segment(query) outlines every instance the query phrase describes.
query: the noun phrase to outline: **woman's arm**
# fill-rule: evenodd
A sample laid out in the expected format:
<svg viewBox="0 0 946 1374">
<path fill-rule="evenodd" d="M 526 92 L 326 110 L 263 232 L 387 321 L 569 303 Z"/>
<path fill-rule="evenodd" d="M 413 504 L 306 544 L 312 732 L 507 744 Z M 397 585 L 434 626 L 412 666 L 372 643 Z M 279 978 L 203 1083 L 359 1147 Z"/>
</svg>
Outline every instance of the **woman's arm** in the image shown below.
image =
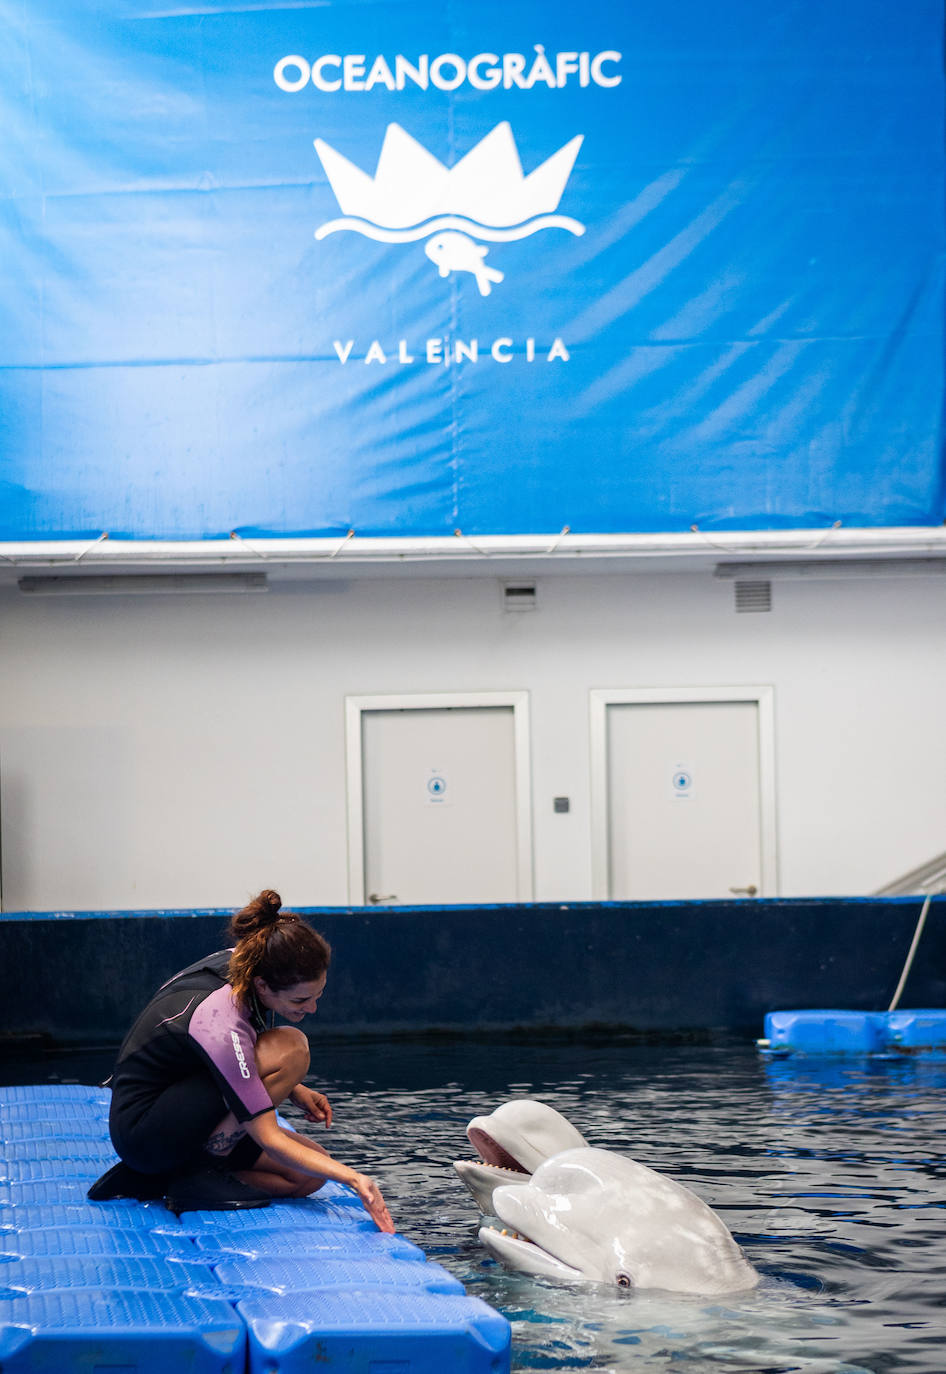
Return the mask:
<svg viewBox="0 0 946 1374">
<path fill-rule="evenodd" d="M 275 1111 L 267 1111 L 247 1122 L 246 1131 L 258 1145 L 275 1159 L 290 1167 L 312 1176 L 328 1178 L 350 1187 L 354 1190 L 381 1231 L 393 1233 L 395 1228 L 378 1186 L 371 1178 L 352 1169 L 324 1153 L 308 1148 L 294 1137 L 294 1133 L 283 1130 L 277 1122 Z"/>
</svg>

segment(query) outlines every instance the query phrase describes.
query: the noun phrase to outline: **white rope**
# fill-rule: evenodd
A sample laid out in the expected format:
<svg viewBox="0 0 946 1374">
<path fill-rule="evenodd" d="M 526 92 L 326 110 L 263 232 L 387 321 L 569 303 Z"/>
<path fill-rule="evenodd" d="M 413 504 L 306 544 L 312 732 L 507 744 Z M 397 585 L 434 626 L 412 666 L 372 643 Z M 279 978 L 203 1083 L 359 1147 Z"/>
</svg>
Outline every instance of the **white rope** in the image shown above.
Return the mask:
<svg viewBox="0 0 946 1374">
<path fill-rule="evenodd" d="M 100 535 L 78 553 L 73 560 L 76 564 L 88 553 L 104 541 L 108 540 L 109 536 L 108 532 L 103 531 Z"/>
<path fill-rule="evenodd" d="M 562 528 L 559 534 L 548 547 L 545 551 L 546 554 L 550 554 L 556 551 L 562 541 L 570 532 L 570 526 L 566 524 Z"/>
<path fill-rule="evenodd" d="M 264 561 L 280 561 L 280 550 L 270 551 L 263 551 L 234 531 L 230 531 L 229 537 L 231 541 L 235 541 L 257 557 Z M 328 553 L 312 554 L 310 561 L 330 561 L 339 555 L 356 533 L 354 529 L 349 529 L 332 552 Z"/>
<path fill-rule="evenodd" d="M 934 894 L 932 892 L 927 894 L 919 916 L 905 964 L 898 985 L 887 1011 L 892 1011 L 897 1007 L 909 975 Z"/>
<path fill-rule="evenodd" d="M 758 542 L 751 542 L 740 549 L 737 545 L 726 545 L 718 543 L 712 539 L 696 524 L 691 524 L 690 532 L 699 536 L 707 546 L 720 551 L 732 554 L 745 553 L 758 553 L 760 549 Z M 836 530 L 842 527 L 843 523 L 839 518 L 819 536 L 814 542 L 793 546 L 791 552 L 807 552 L 821 548 Z"/>
</svg>

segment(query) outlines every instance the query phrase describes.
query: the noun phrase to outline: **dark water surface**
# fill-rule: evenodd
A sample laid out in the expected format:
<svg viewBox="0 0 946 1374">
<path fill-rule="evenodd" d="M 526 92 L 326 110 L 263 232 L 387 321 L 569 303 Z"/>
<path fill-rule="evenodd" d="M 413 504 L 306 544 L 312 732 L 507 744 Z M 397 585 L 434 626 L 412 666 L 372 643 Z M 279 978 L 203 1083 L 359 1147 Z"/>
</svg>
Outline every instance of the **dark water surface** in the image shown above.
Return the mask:
<svg viewBox="0 0 946 1374">
<path fill-rule="evenodd" d="M 636 1046 L 498 1041 L 321 1042 L 313 1033 L 313 1084 L 328 1093 L 337 1116 L 329 1133 L 307 1125 L 345 1162 L 376 1175 L 400 1231 L 458 1276 L 468 1289 L 505 1313 L 513 1325 L 513 1368 L 675 1374 L 790 1374 L 846 1374 L 900 1371 L 946 1374 L 946 1168 L 943 1155 L 946 1064 L 919 1060 L 765 1060 L 751 1046 Z M 473 1157 L 464 1135 L 467 1120 L 514 1096 L 537 1096 L 568 1116 L 593 1145 L 621 1151 L 691 1187 L 721 1215 L 763 1277 L 757 1290 L 723 1299 L 560 1285 L 507 1274 L 484 1255 L 476 1236 L 478 1213 L 450 1166 L 453 1159 Z M 110 1056 L 50 1059 L 0 1068 L 4 1082 L 66 1078 L 89 1083 L 108 1072 Z"/>
</svg>

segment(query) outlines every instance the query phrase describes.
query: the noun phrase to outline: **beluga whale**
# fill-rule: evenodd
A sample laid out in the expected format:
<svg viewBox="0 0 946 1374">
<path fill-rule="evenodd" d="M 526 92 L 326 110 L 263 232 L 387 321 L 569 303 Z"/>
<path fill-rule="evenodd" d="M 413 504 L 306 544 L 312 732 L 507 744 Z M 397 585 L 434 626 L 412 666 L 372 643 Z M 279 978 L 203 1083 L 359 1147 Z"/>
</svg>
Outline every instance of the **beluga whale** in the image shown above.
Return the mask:
<svg viewBox="0 0 946 1374">
<path fill-rule="evenodd" d="M 571 1283 L 584 1282 L 703 1295 L 729 1294 L 754 1288 L 760 1278 L 720 1218 L 689 1188 L 626 1156 L 588 1145 L 572 1123 L 546 1104 L 524 1099 L 507 1102 L 488 1116 L 474 1117 L 466 1131 L 483 1162 L 458 1161 L 454 1167 L 484 1212 L 501 1220 L 503 1230 L 485 1224 L 478 1237 L 489 1253 L 507 1269 Z"/>
</svg>

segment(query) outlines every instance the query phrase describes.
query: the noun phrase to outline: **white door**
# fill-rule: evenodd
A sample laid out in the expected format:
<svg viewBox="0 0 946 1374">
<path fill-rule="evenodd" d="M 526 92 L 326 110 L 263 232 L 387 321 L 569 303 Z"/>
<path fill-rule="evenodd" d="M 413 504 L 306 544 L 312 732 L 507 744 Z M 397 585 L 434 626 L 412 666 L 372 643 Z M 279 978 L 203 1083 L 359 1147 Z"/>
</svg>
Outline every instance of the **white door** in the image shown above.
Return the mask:
<svg viewBox="0 0 946 1374">
<path fill-rule="evenodd" d="M 358 893 L 358 874 L 353 874 L 352 900 L 401 905 L 486 903 L 528 900 L 531 896 L 527 805 L 522 795 L 522 721 L 513 704 L 360 709 L 362 893 Z"/>
<path fill-rule="evenodd" d="M 607 897 L 617 900 L 712 899 L 759 896 L 771 885 L 771 856 L 766 856 L 759 704 L 758 700 L 609 701 L 605 711 Z"/>
</svg>

